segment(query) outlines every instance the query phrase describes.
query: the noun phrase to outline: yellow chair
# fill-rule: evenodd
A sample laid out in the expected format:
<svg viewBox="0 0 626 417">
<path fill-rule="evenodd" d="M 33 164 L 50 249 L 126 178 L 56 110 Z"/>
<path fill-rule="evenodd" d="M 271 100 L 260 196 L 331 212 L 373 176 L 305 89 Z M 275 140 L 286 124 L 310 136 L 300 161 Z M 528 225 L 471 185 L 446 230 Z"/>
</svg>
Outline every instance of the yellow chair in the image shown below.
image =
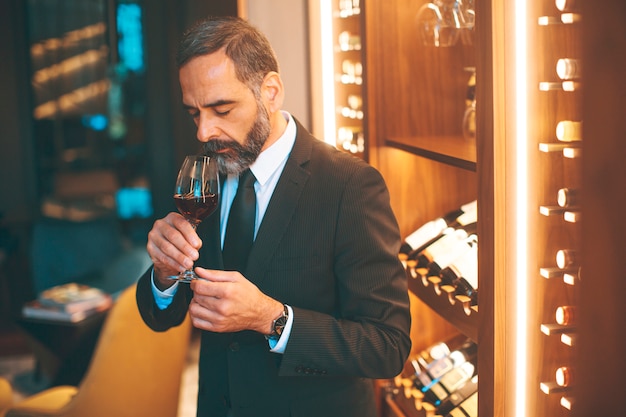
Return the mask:
<svg viewBox="0 0 626 417">
<path fill-rule="evenodd" d="M 173 417 L 177 415 L 182 373 L 185 367 L 191 332 L 191 325 L 189 317 L 179 326 L 164 332 L 154 332 L 145 325 L 140 316 L 135 301 L 136 284 L 122 292 L 106 319 L 90 364 L 85 376 L 78 387 L 70 386 L 53 387 L 10 406 L 6 412 L 6 417 Z"/>
<path fill-rule="evenodd" d="M 4 412 L 13 404 L 13 391 L 9 381 L 1 376 L 0 378 L 0 416 L 4 416 Z"/>
</svg>

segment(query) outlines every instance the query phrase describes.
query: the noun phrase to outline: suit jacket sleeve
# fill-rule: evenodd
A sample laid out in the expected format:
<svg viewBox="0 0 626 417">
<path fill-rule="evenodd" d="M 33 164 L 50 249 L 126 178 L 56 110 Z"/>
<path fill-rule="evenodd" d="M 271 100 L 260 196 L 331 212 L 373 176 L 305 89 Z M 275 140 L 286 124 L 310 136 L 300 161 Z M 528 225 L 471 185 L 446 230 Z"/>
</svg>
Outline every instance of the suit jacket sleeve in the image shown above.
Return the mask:
<svg viewBox="0 0 626 417">
<path fill-rule="evenodd" d="M 157 305 L 152 292 L 152 267 L 150 267 L 138 281 L 136 296 L 138 308 L 141 316 L 146 324 L 152 329 L 156 331 L 165 331 L 174 326 L 181 324 L 184 320 L 186 316 L 189 303 L 192 297 L 192 293 L 188 285 L 179 285 L 173 300 L 168 308 L 161 310 Z"/>
<path fill-rule="evenodd" d="M 409 334 L 411 320 L 405 271 L 398 259 L 400 240 L 398 225 L 390 206 L 388 190 L 380 173 L 368 165 L 362 163 L 345 184 L 337 212 L 332 271 L 336 285 L 336 311 L 332 314 L 294 306 L 294 320 L 290 338 L 282 359 L 280 375 L 320 375 L 359 376 L 371 378 L 388 378 L 397 375 L 401 370 L 410 351 L 411 343 Z"/>
</svg>

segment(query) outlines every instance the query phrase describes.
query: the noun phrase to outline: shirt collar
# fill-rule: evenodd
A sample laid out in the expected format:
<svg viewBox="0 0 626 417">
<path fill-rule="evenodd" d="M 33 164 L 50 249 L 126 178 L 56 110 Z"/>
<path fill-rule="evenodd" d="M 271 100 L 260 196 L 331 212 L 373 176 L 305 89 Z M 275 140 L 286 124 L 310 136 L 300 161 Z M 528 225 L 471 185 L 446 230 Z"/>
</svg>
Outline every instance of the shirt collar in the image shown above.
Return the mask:
<svg viewBox="0 0 626 417">
<path fill-rule="evenodd" d="M 259 184 L 263 186 L 277 169 L 282 166 L 289 155 L 294 145 L 297 131 L 296 125 L 292 116 L 286 110 L 281 112 L 287 123 L 286 129 L 276 142 L 262 152 L 260 154 L 256 160 L 250 167 L 251 170 Z"/>
</svg>

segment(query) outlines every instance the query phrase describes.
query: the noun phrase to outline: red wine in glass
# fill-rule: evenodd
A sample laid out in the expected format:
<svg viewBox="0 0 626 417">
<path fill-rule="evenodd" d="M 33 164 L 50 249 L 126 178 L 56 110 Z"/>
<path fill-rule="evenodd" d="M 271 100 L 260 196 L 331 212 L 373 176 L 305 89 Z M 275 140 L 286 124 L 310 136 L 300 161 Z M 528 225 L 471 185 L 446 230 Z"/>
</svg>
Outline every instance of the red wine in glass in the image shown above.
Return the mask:
<svg viewBox="0 0 626 417">
<path fill-rule="evenodd" d="M 218 202 L 217 194 L 214 194 L 205 196 L 197 197 L 190 195 L 174 194 L 174 201 L 180 213 L 192 224 L 198 224 L 212 213 L 216 209 Z"/>
<path fill-rule="evenodd" d="M 186 157 L 179 171 L 174 192 L 174 203 L 183 217 L 195 228 L 217 208 L 219 197 L 219 178 L 217 161 L 202 155 L 191 155 Z M 190 269 L 168 278 L 182 282 L 188 282 L 199 277 Z"/>
</svg>

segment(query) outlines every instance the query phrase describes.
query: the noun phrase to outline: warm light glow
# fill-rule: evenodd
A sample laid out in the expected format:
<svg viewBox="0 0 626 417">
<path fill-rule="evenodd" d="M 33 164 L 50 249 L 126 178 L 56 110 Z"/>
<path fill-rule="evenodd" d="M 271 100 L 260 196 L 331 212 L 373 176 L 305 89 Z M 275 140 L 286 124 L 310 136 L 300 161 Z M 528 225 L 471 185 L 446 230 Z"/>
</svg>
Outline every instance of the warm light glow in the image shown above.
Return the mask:
<svg viewBox="0 0 626 417">
<path fill-rule="evenodd" d="M 62 38 L 50 38 L 31 45 L 31 56 L 34 58 L 41 58 L 48 52 L 54 53 L 61 48 L 72 48 L 76 43 L 99 37 L 103 37 L 106 34 L 107 26 L 101 22 L 72 31 L 66 32 Z"/>
<path fill-rule="evenodd" d="M 528 352 L 527 347 L 528 286 L 527 255 L 528 226 L 527 217 L 528 185 L 528 136 L 527 125 L 528 121 L 527 106 L 527 36 L 526 29 L 527 13 L 525 1 L 516 1 L 515 6 L 515 83 L 516 87 L 515 96 L 516 119 L 515 123 L 516 169 L 515 177 L 516 185 L 515 209 L 516 223 L 514 233 L 516 240 L 515 244 L 516 292 L 517 299 L 515 319 L 516 323 L 515 356 L 515 416 L 520 417 L 526 417 L 526 388 Z"/>
<path fill-rule="evenodd" d="M 107 45 L 103 45 L 98 49 L 91 49 L 61 61 L 48 67 L 36 71 L 33 75 L 32 80 L 36 87 L 61 77 L 66 76 L 78 77 L 81 74 L 76 74 L 87 67 L 99 65 L 106 65 L 106 61 L 108 57 L 109 51 Z"/>
<path fill-rule="evenodd" d="M 104 99 L 110 88 L 110 80 L 103 79 L 74 90 L 66 94 L 59 96 L 58 99 L 49 101 L 37 106 L 34 110 L 34 115 L 35 119 L 53 118 L 58 116 L 62 116 L 66 117 L 71 114 L 81 114 L 88 102 L 93 100 Z"/>
<path fill-rule="evenodd" d="M 321 49 L 322 81 L 322 97 L 324 120 L 324 140 L 335 147 L 337 143 L 336 133 L 335 114 L 334 79 L 334 50 L 332 10 L 332 0 L 320 0 Z"/>
</svg>

